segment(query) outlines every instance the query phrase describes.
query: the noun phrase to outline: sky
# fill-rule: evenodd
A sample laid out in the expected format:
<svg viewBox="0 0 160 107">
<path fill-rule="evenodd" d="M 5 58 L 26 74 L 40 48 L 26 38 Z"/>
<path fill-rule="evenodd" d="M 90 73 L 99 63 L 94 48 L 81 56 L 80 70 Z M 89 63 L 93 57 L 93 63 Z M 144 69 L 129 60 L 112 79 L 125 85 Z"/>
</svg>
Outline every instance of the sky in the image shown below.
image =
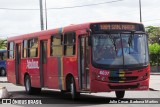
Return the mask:
<svg viewBox="0 0 160 107">
<path fill-rule="evenodd" d="M 114 21 L 123 21 L 136 22 L 140 22 L 139 5 L 139 0 L 46 0 L 47 12 L 47 28 L 50 29 L 62 27 L 67 26 L 73 24 L 77 24 L 89 22 Z M 0 0 L 0 39 L 23 34 L 40 31 L 41 30 L 39 4 L 39 0 Z M 142 23 L 146 26 L 160 26 L 160 13 L 159 15 L 160 7 L 160 0 L 141 0 L 142 12 Z M 44 19 L 44 26 L 46 26 L 46 22 L 45 11 L 43 11 Z M 43 0 L 43 9 L 45 5 L 45 0 Z M 73 8 L 65 8 L 67 7 L 75 7 Z M 92 6 L 84 6 L 85 5 L 90 5 Z M 93 4 L 99 4 L 97 5 L 92 5 Z M 83 7 L 76 7 L 78 6 L 82 6 Z"/>
</svg>

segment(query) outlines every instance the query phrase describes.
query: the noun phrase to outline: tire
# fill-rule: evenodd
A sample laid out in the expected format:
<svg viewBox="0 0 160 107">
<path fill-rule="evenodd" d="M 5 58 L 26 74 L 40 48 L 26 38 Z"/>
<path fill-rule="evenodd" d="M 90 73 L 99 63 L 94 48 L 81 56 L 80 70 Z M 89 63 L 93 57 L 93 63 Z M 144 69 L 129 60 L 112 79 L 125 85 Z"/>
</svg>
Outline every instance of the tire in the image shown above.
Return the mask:
<svg viewBox="0 0 160 107">
<path fill-rule="evenodd" d="M 25 84 L 24 82 L 25 86 L 26 93 L 31 95 L 32 94 L 40 94 L 41 92 L 41 88 L 35 88 L 31 86 L 31 80 L 29 76 L 30 75 L 26 75 L 25 80 Z"/>
<path fill-rule="evenodd" d="M 29 75 L 26 75 L 25 80 L 25 84 L 24 82 L 25 86 L 26 93 L 30 95 L 35 94 L 40 94 L 41 90 L 41 88 L 37 88 L 31 87 L 31 81 Z"/>
<path fill-rule="evenodd" d="M 62 95 L 63 94 L 67 92 L 66 90 L 61 90 Z"/>
<path fill-rule="evenodd" d="M 25 89 L 27 94 L 33 94 L 33 90 L 34 90 L 32 86 L 31 88 L 31 81 L 29 75 L 26 75 L 25 80 L 25 84 L 24 82 L 25 86 Z"/>
<path fill-rule="evenodd" d="M 119 99 L 123 98 L 125 94 L 125 91 L 116 91 L 115 94 L 116 94 L 116 98 Z"/>
<path fill-rule="evenodd" d="M 72 77 L 70 85 L 71 98 L 74 100 L 80 97 L 80 93 L 78 92 L 76 92 L 76 87 L 74 79 Z"/>
<path fill-rule="evenodd" d="M 0 73 L 1 76 L 6 76 L 6 70 L 3 68 L 1 68 Z"/>
</svg>

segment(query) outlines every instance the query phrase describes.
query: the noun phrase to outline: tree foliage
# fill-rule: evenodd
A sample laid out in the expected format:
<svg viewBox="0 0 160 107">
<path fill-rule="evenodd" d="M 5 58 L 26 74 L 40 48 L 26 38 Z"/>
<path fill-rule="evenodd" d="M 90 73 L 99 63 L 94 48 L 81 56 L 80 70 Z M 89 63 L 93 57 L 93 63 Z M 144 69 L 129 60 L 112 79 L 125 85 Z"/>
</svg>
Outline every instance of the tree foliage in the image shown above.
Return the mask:
<svg viewBox="0 0 160 107">
<path fill-rule="evenodd" d="M 160 27 L 151 26 L 148 26 L 147 28 L 146 26 L 146 30 L 149 36 L 148 43 L 149 41 L 149 46 L 150 58 L 150 62 L 151 66 L 155 66 L 156 65 L 157 66 L 158 65 L 159 67 L 160 63 Z"/>
<path fill-rule="evenodd" d="M 0 49 L 6 49 L 7 45 L 7 40 L 5 39 L 0 39 Z"/>
<path fill-rule="evenodd" d="M 160 45 L 157 43 L 153 43 L 155 44 L 150 44 L 149 47 L 150 54 L 159 54 L 160 52 Z"/>
<path fill-rule="evenodd" d="M 149 35 L 149 44 L 160 43 L 160 27 L 149 26 L 145 28 L 147 29 L 146 30 Z"/>
<path fill-rule="evenodd" d="M 149 46 L 150 58 L 150 62 L 151 66 L 160 65 L 160 45 L 157 43 L 153 43 L 155 44 L 150 44 Z"/>
</svg>

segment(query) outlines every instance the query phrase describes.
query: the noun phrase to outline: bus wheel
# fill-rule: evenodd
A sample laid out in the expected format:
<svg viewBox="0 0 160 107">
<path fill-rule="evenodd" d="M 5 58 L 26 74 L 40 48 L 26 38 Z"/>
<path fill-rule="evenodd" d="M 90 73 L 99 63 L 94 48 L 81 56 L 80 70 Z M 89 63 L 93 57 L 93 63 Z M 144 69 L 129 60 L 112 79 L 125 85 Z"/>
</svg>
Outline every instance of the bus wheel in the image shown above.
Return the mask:
<svg viewBox="0 0 160 107">
<path fill-rule="evenodd" d="M 125 91 L 116 91 L 115 93 L 117 98 L 119 99 L 124 97 L 125 93 Z"/>
<path fill-rule="evenodd" d="M 6 70 L 3 68 L 1 68 L 0 73 L 1 76 L 6 76 Z"/>
<path fill-rule="evenodd" d="M 76 92 L 76 87 L 74 79 L 72 77 L 70 85 L 71 96 L 73 100 L 74 100 L 80 97 L 80 93 L 78 92 Z"/>
<path fill-rule="evenodd" d="M 25 80 L 25 89 L 27 94 L 33 94 L 33 92 L 34 88 L 32 87 L 31 86 L 31 81 L 29 75 L 26 75 Z"/>
</svg>

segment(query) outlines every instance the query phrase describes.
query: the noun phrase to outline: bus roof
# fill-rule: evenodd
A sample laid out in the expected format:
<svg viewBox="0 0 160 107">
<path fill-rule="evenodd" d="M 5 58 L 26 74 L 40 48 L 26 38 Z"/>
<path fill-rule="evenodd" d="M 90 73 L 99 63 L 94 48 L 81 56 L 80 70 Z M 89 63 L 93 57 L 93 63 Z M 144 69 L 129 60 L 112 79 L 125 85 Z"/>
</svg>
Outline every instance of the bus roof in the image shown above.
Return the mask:
<svg viewBox="0 0 160 107">
<path fill-rule="evenodd" d="M 133 24 L 141 24 L 143 23 L 128 22 L 114 21 L 110 21 L 106 22 L 91 22 L 79 24 L 74 24 L 76 25 L 72 24 L 68 26 L 59 28 L 58 28 L 47 30 L 45 30 L 37 32 L 26 34 L 21 35 L 12 37 L 10 37 L 6 40 L 9 41 L 20 40 L 29 38 L 33 38 L 46 35 L 56 34 L 64 32 L 71 32 L 76 30 L 85 29 L 89 28 L 91 24 L 102 23 L 124 23 L 128 24 L 126 23 L 130 24 L 128 23 Z"/>
</svg>

